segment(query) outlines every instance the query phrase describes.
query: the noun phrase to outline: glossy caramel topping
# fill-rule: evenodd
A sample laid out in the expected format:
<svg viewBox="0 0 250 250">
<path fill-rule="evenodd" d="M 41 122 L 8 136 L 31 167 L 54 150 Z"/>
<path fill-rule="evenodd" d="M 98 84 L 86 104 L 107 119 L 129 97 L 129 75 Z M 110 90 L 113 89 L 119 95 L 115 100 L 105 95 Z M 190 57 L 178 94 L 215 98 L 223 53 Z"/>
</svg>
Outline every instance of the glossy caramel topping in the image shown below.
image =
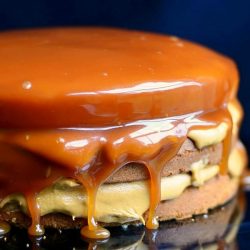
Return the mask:
<svg viewBox="0 0 250 250">
<path fill-rule="evenodd" d="M 88 196 L 88 226 L 80 230 L 84 237 L 95 238 L 106 238 L 110 234 L 98 225 L 95 219 L 95 198 L 99 188 L 109 176 L 126 164 L 132 162 L 143 163 L 148 170 L 150 178 L 150 200 L 149 215 L 145 226 L 152 229 L 159 227 L 154 213 L 160 201 L 160 187 L 161 171 L 168 161 L 177 154 L 189 131 L 196 129 L 206 129 L 215 127 L 224 121 L 228 126 L 228 132 L 224 143 L 221 173 L 226 174 L 231 140 L 232 120 L 227 108 L 228 101 L 235 98 L 238 81 L 237 71 L 232 61 L 209 50 L 176 38 L 146 33 L 108 29 L 78 28 L 76 29 L 60 29 L 8 32 L 0 34 L 0 86 L 2 90 L 0 94 L 0 125 L 3 129 L 0 135 L 0 151 L 3 156 L 0 175 L 1 185 L 0 193 L 2 197 L 13 192 L 21 192 L 25 194 L 32 222 L 28 233 L 38 235 L 43 233 L 36 198 L 38 192 L 61 177 L 69 177 L 77 179 L 86 189 Z M 20 161 L 13 162 L 13 153 Z"/>
<path fill-rule="evenodd" d="M 144 119 L 163 118 L 167 116 L 176 116 L 201 110 L 206 111 L 217 109 L 234 96 L 238 82 L 238 75 L 234 63 L 230 60 L 208 49 L 177 38 L 148 33 L 113 29 L 89 28 L 69 28 L 67 29 L 51 29 L 4 32 L 0 33 L 0 101 L 0 126 L 9 128 L 44 127 L 63 127 L 112 125 Z"/>
</svg>

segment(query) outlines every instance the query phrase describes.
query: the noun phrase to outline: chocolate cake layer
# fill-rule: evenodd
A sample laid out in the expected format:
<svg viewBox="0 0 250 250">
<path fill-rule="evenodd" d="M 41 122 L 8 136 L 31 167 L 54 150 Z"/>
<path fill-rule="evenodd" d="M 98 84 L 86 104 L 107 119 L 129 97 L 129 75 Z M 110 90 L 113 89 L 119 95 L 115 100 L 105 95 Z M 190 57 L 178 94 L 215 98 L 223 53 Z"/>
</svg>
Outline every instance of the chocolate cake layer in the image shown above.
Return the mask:
<svg viewBox="0 0 250 250">
<path fill-rule="evenodd" d="M 238 187 L 238 183 L 239 183 L 237 179 L 231 179 L 227 176 L 218 176 L 208 182 L 202 186 L 195 188 L 192 187 L 183 192 L 183 194 L 177 198 L 172 200 L 161 202 L 158 207 L 156 212 L 159 220 L 165 221 L 163 220 L 177 219 L 177 220 L 191 217 L 192 215 L 199 214 L 207 213 L 209 209 L 213 208 L 224 203 L 229 200 L 236 194 Z"/>
<path fill-rule="evenodd" d="M 186 139 L 186 140 L 180 149 L 176 156 L 175 156 L 168 162 L 163 169 L 162 174 L 163 178 L 165 176 L 177 175 L 176 174 L 189 172 L 191 169 L 191 164 L 198 161 L 202 159 L 206 159 L 208 163 L 212 165 L 219 164 L 222 156 L 222 145 L 221 143 L 203 148 L 203 149 L 199 150 L 190 139 Z M 105 183 L 112 183 L 125 182 L 138 181 L 142 180 L 149 179 L 149 174 L 147 168 L 141 164 L 135 163 L 131 163 L 124 166 L 119 170 L 109 177 Z"/>
</svg>

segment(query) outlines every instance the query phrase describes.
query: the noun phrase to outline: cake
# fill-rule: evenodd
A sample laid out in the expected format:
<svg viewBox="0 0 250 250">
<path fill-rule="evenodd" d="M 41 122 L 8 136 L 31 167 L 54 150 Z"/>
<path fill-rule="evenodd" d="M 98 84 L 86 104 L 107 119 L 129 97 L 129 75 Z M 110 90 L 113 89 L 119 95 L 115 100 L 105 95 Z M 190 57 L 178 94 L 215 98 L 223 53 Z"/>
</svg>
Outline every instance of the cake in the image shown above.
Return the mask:
<svg viewBox="0 0 250 250">
<path fill-rule="evenodd" d="M 1 203 L 0 222 L 0 231 L 5 234 L 9 229 L 9 223 L 27 226 L 30 235 L 44 235 L 44 227 L 65 228 L 81 228 L 81 234 L 87 238 L 107 238 L 110 234 L 105 227 L 137 223 L 142 223 L 149 229 L 157 229 L 160 221 L 185 219 L 200 214 L 225 203 L 234 197 L 238 189 L 240 176 L 246 163 L 245 149 L 237 136 L 243 113 L 237 97 L 239 78 L 237 68 L 232 60 L 202 46 L 171 36 L 135 31 L 93 27 L 91 28 L 56 28 L 1 32 L 0 37 L 0 153 L 0 197 Z"/>
</svg>

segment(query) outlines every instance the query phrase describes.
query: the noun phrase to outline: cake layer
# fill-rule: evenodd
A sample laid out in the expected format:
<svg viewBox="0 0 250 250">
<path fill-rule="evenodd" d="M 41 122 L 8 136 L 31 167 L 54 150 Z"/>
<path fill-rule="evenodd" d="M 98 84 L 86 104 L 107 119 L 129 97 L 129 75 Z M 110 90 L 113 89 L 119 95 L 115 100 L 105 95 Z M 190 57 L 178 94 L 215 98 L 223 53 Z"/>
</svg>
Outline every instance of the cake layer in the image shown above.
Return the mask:
<svg viewBox="0 0 250 250">
<path fill-rule="evenodd" d="M 160 224 L 160 229 L 156 231 L 146 230 L 142 227 L 134 226 L 109 228 L 111 232 L 111 238 L 103 242 L 89 242 L 89 248 L 94 247 L 105 249 L 122 250 L 141 249 L 152 249 L 159 248 L 163 246 L 173 249 L 180 249 L 189 247 L 194 247 L 212 250 L 213 249 L 217 250 L 219 246 L 224 246 L 228 247 L 234 240 L 243 215 L 243 208 L 239 207 L 238 198 L 234 199 L 222 207 L 212 210 L 203 216 L 194 216 L 194 218 L 180 221 L 169 221 Z M 38 239 L 39 245 L 46 249 L 57 248 L 58 250 L 66 247 L 70 249 L 87 249 L 87 243 L 81 240 L 78 233 L 74 230 L 48 230 L 45 237 Z M 42 223 L 55 228 L 80 228 L 84 223 L 82 219 L 77 218 L 73 221 L 70 216 L 59 214 L 52 214 L 42 217 Z M 4 250 L 7 246 L 14 249 L 22 247 L 25 248 L 27 244 L 31 243 L 29 236 L 22 230 L 16 228 L 8 235 L 7 240 L 0 237 L 0 245 Z M 11 212 L 5 217 L 15 218 L 16 223 L 21 227 L 28 227 L 29 223 L 29 219 L 19 212 Z M 37 244 L 36 240 L 33 244 Z"/>
<path fill-rule="evenodd" d="M 163 177 L 170 176 L 182 173 L 186 173 L 191 171 L 191 167 L 193 163 L 201 161 L 205 162 L 210 165 L 219 165 L 222 155 L 222 145 L 221 143 L 211 146 L 209 146 L 201 150 L 199 150 L 196 148 L 191 140 L 186 140 L 177 155 L 172 158 L 163 168 L 161 176 Z M 130 163 L 124 166 L 108 178 L 104 183 L 110 183 L 138 181 L 143 180 L 149 179 L 149 174 L 147 170 L 143 164 Z"/>
<path fill-rule="evenodd" d="M 188 188 L 182 195 L 177 198 L 173 200 L 162 202 L 159 205 L 156 212 L 158 217 L 161 221 L 173 219 L 182 219 L 191 217 L 192 215 L 199 214 L 207 213 L 209 209 L 213 208 L 224 203 L 232 198 L 236 193 L 238 189 L 239 184 L 238 179 L 230 179 L 226 176 L 220 176 L 206 183 L 198 188 Z M 220 192 L 217 191 L 220 190 Z"/>
<path fill-rule="evenodd" d="M 0 32 L 0 86 L 1 90 L 0 97 L 1 102 L 0 109 L 0 127 L 28 128 L 33 127 L 63 127 L 113 125 L 139 120 L 169 117 L 200 111 L 205 112 L 218 109 L 234 98 L 238 83 L 238 74 L 234 63 L 229 59 L 201 46 L 177 38 L 143 32 L 111 29 L 89 28 L 59 28 L 57 29 L 48 29 L 4 32 Z"/>
</svg>

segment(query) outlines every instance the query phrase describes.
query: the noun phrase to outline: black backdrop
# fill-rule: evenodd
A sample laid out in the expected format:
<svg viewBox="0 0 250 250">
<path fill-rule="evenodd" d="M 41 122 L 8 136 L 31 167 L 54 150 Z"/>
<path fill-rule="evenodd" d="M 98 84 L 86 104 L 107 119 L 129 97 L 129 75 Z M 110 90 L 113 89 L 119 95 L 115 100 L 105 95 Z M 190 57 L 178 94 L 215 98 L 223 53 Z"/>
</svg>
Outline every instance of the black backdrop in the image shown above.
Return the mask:
<svg viewBox="0 0 250 250">
<path fill-rule="evenodd" d="M 167 33 L 175 35 L 204 44 L 233 58 L 238 64 L 241 76 L 241 82 L 239 96 L 245 110 L 245 117 L 241 134 L 242 139 L 249 149 L 250 147 L 250 114 L 248 111 L 250 107 L 249 91 L 250 93 L 250 74 L 250 1 L 248 0 L 88 0 L 90 1 L 80 0 L 59 1 L 55 0 L 33 0 L 29 1 L 21 0 L 0 0 L 0 30 L 31 27 L 56 26 L 90 25 L 113 26 Z"/>
</svg>

